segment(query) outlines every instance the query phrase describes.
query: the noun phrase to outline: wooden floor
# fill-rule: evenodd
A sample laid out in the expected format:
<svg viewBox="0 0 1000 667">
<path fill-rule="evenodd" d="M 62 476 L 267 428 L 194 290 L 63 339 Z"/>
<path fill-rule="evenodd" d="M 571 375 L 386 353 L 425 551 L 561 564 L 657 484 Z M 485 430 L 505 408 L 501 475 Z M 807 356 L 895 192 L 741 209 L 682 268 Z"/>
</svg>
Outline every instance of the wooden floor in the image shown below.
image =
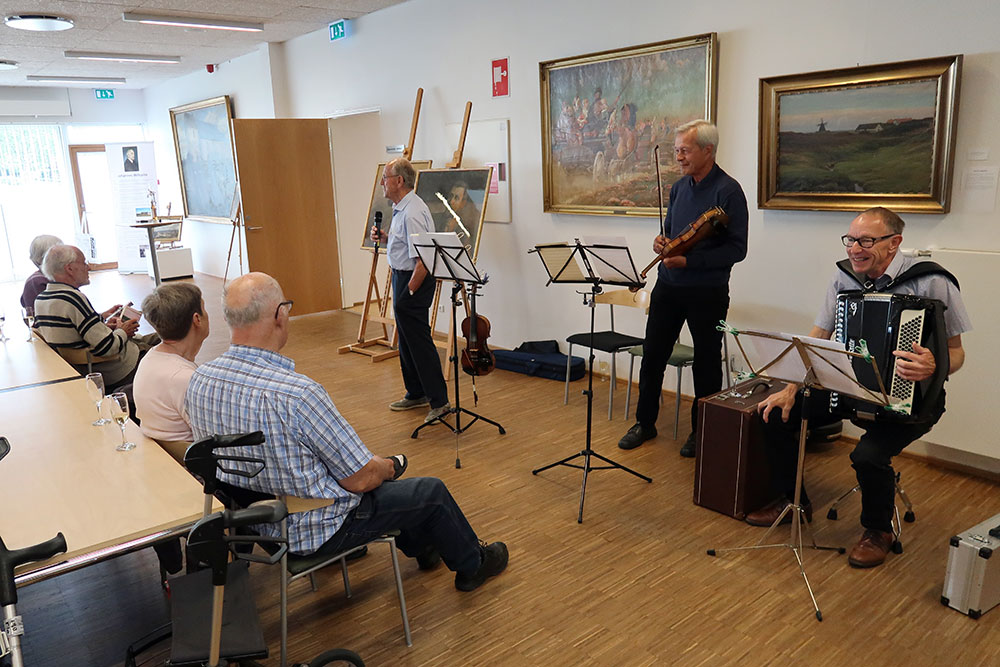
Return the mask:
<svg viewBox="0 0 1000 667">
<path fill-rule="evenodd" d="M 445 567 L 426 573 L 404 558 L 403 575 L 414 646 L 405 646 L 388 556 L 381 544 L 351 567 L 354 597 L 346 600 L 336 567 L 320 573 L 317 594 L 302 580 L 290 590 L 291 659 L 306 660 L 328 648 L 345 647 L 358 651 L 369 665 L 682 665 L 755 664 L 1000 665 L 1000 609 L 975 621 L 939 604 L 950 536 L 1000 512 L 1000 488 L 994 483 L 904 458 L 897 461 L 918 519 L 904 526 L 904 552 L 873 571 L 852 570 L 842 555 L 807 551 L 805 563 L 825 620 L 818 623 L 791 553 L 785 550 L 710 558 L 705 548 L 752 543 L 762 531 L 692 504 L 694 460 L 678 457 L 679 441 L 671 441 L 672 397 L 667 395 L 658 438 L 633 451 L 620 451 L 615 443 L 632 422 L 622 419 L 622 390 L 613 422 L 606 419 L 607 382 L 595 383 L 594 450 L 654 478 L 651 485 L 618 470 L 595 471 L 588 480 L 584 524 L 576 523 L 582 472 L 560 466 L 534 477 L 530 470 L 578 452 L 584 445 L 586 418 L 583 380 L 573 384 L 570 405 L 564 407 L 562 383 L 497 371 L 478 381 L 480 405 L 473 407 L 468 376 L 461 377 L 462 405 L 502 423 L 507 434 L 477 422 L 458 440 L 441 426 L 424 429 L 417 440 L 408 437 L 423 417 L 422 411 L 391 413 L 386 405 L 402 395 L 397 361 L 374 364 L 360 354 L 337 355 L 336 348 L 357 336 L 358 316 L 342 312 L 295 318 L 287 353 L 296 360 L 297 369 L 321 381 L 370 449 L 382 455 L 407 454 L 410 474 L 443 478 L 482 539 L 506 541 L 510 549 L 509 570 L 473 593 L 458 593 Z M 27 665 L 120 665 L 126 645 L 167 618 L 167 604 L 156 583 L 156 560 L 148 550 L 22 589 L 20 606 L 27 629 Z M 859 533 L 857 499 L 845 503 L 836 522 L 825 519 L 826 506 L 854 483 L 844 443 L 811 450 L 806 468 L 820 542 L 850 547 Z M 256 565 L 251 570 L 260 612 L 275 665 L 278 644 L 277 569 Z M 200 277 L 215 329 L 205 352 L 225 349 L 226 328 L 218 312 L 219 281 Z M 141 291 L 145 284 L 116 278 L 99 287 Z M 683 409 L 681 440 L 689 430 Z M 457 443 L 463 467 L 455 469 Z"/>
</svg>

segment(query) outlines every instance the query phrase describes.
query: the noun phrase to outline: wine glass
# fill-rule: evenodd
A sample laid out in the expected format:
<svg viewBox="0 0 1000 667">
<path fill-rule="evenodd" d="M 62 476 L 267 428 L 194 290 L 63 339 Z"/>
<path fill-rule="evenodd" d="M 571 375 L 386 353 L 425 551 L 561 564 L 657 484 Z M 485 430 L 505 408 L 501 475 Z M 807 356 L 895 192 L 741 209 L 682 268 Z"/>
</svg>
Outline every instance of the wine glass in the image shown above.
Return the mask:
<svg viewBox="0 0 1000 667">
<path fill-rule="evenodd" d="M 101 407 L 104 397 L 104 393 L 105 387 L 103 377 L 101 373 L 91 373 L 86 376 L 86 384 L 89 396 L 95 402 L 98 414 L 98 419 L 91 424 L 98 427 L 110 423 L 111 420 L 103 417 L 101 413 Z"/>
<path fill-rule="evenodd" d="M 125 393 L 121 392 L 115 392 L 108 396 L 110 400 L 110 405 L 112 418 L 119 426 L 121 430 L 122 442 L 116 449 L 118 451 L 128 451 L 135 447 L 134 442 L 126 441 L 125 432 L 125 426 L 129 418 L 130 411 L 127 397 Z"/>
<path fill-rule="evenodd" d="M 33 307 L 22 307 L 22 318 L 28 330 L 28 335 L 27 342 L 33 342 L 32 330 L 34 323 L 34 311 Z"/>
</svg>

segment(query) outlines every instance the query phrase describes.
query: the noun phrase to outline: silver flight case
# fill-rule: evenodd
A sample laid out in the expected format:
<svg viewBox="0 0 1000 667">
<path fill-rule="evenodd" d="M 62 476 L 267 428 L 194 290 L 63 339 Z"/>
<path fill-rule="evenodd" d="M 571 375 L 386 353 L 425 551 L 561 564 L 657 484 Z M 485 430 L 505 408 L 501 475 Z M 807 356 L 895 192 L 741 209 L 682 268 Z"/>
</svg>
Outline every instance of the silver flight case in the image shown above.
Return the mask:
<svg viewBox="0 0 1000 667">
<path fill-rule="evenodd" d="M 977 619 L 985 612 L 1000 603 L 1000 514 L 950 539 L 950 545 L 944 585 L 941 600 L 943 604 Z"/>
</svg>

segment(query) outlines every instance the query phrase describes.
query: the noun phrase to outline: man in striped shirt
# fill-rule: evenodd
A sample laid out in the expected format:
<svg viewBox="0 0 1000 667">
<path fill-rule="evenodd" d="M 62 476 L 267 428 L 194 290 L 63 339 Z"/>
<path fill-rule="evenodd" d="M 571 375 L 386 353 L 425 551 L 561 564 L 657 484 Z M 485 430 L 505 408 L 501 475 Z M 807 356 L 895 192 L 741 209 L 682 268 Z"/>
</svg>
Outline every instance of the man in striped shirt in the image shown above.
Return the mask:
<svg viewBox="0 0 1000 667">
<path fill-rule="evenodd" d="M 83 252 L 74 246 L 56 245 L 47 251 L 42 263 L 42 271 L 51 281 L 35 300 L 35 324 L 48 344 L 54 348 L 88 350 L 93 357 L 112 358 L 92 364 L 93 371 L 102 373 L 107 391 L 121 387 L 131 382 L 141 355 L 160 339 L 154 334 L 136 337 L 139 320 L 121 321 L 119 317 L 111 315 L 122 306 L 117 305 L 102 313 L 97 313 L 90 301 L 78 288 L 90 282 L 88 265 Z"/>
<path fill-rule="evenodd" d="M 294 554 L 335 553 L 357 546 L 389 531 L 399 531 L 397 545 L 408 556 L 416 558 L 421 569 L 432 569 L 442 560 L 455 573 L 455 587 L 469 592 L 505 569 L 509 553 L 503 543 L 482 544 L 442 480 L 430 477 L 395 480 L 402 471 L 392 460 L 372 455 L 319 383 L 294 371 L 294 362 L 279 352 L 288 341 L 290 300 L 286 300 L 278 282 L 264 273 L 251 273 L 234 280 L 224 291 L 224 316 L 231 329 L 231 346 L 224 355 L 197 368 L 190 381 L 184 403 L 196 441 L 214 435 L 263 431 L 267 442 L 232 453 L 264 459 L 265 467 L 257 476 L 247 478 L 220 472 L 219 479 L 230 484 L 270 494 L 329 500 L 330 505 L 288 516 L 288 547 Z M 268 523 L 257 527 L 262 534 L 277 536 L 278 527 Z M 254 466 L 233 460 L 226 465 L 249 472 Z"/>
</svg>

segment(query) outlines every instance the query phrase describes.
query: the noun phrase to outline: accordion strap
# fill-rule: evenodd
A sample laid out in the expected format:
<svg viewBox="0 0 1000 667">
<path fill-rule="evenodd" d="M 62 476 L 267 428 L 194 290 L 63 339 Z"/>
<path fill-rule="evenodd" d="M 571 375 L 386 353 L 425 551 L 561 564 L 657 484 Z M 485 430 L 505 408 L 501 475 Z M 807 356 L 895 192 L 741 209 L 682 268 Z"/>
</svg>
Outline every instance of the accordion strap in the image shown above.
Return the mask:
<svg viewBox="0 0 1000 667">
<path fill-rule="evenodd" d="M 945 268 L 933 261 L 921 261 L 914 264 L 894 278 L 889 280 L 885 284 L 881 284 L 853 271 L 847 258 L 836 263 L 838 268 L 857 282 L 863 293 L 886 290 L 904 283 L 926 275 L 942 275 L 960 290 L 960 286 L 956 277 Z"/>
</svg>

